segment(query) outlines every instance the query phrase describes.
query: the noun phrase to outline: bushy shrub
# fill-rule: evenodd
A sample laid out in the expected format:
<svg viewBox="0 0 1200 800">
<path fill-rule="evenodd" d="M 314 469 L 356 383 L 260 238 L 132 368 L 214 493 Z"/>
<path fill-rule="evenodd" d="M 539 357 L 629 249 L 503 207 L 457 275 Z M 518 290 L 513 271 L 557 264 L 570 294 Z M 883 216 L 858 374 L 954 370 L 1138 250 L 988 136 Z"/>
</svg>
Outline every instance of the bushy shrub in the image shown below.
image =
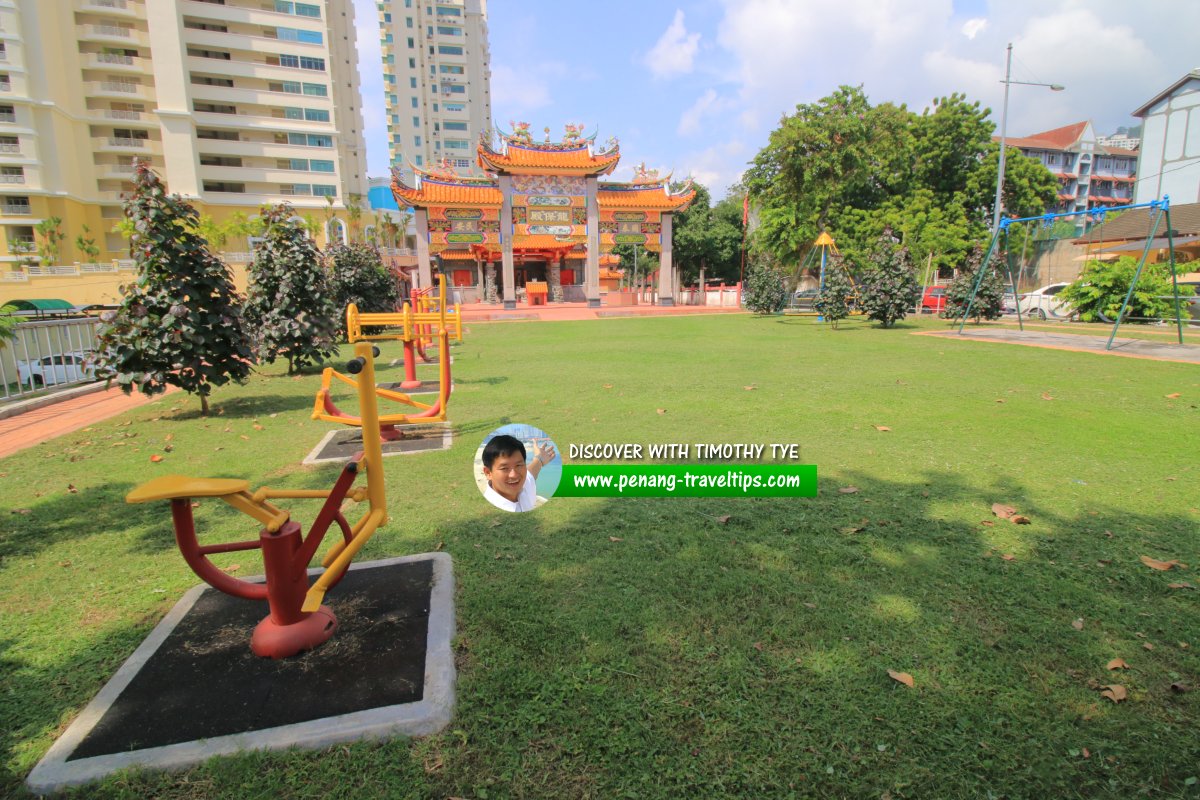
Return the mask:
<svg viewBox="0 0 1200 800">
<path fill-rule="evenodd" d="M 908 312 L 912 310 L 920 294 L 920 286 L 916 279 L 907 249 L 899 244 L 889 228 L 884 231 L 871 250 L 868 257 L 870 265 L 863 282 L 862 300 L 863 308 L 869 318 L 879 321 L 886 328 L 893 326 L 896 321 L 904 319 Z"/>
<path fill-rule="evenodd" d="M 396 279 L 384 266 L 379 251 L 373 246 L 362 243 L 354 243 L 347 245 L 335 245 L 326 251 L 333 291 L 339 314 L 339 331 L 344 328 L 344 317 L 346 306 L 353 302 L 361 312 L 393 312 L 401 300 Z"/>
<path fill-rule="evenodd" d="M 1112 262 L 1089 261 L 1078 279 L 1060 292 L 1058 296 L 1070 303 L 1083 322 L 1112 321 L 1116 319 L 1135 276 L 1138 260 L 1125 255 Z M 1145 264 L 1124 319 L 1134 322 L 1145 323 L 1163 319 L 1175 321 L 1174 291 L 1168 263 Z M 1194 293 L 1190 286 L 1179 286 L 1179 295 L 1191 297 Z M 1181 310 L 1186 319 L 1187 309 L 1181 304 Z"/>
<path fill-rule="evenodd" d="M 841 256 L 834 255 L 826 265 L 824 283 L 814 302 L 814 309 L 836 330 L 839 321 L 849 316 L 850 310 L 850 299 L 854 290 L 847 267 Z"/>
<path fill-rule="evenodd" d="M 1003 299 L 1007 286 L 1005 255 L 997 247 L 972 302 L 972 297 L 979 268 L 984 256 L 983 246 L 976 245 L 970 252 L 958 275 L 947 289 L 945 307 L 941 314 L 943 318 L 960 320 L 966 312 L 969 303 L 971 316 L 977 324 L 983 319 L 994 320 L 1001 316 L 1003 308 Z"/>
<path fill-rule="evenodd" d="M 744 293 L 744 302 L 747 308 L 757 314 L 771 314 L 779 312 L 787 302 L 786 276 L 781 267 L 767 257 L 755 257 L 748 271 Z"/>
</svg>

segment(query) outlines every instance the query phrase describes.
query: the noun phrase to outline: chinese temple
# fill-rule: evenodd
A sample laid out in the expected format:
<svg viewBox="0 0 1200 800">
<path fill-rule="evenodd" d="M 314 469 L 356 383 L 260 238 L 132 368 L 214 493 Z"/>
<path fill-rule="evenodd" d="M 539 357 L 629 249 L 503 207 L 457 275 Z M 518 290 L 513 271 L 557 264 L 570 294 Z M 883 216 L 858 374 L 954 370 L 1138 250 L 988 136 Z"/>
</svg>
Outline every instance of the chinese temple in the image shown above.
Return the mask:
<svg viewBox="0 0 1200 800">
<path fill-rule="evenodd" d="M 658 296 L 660 305 L 673 305 L 676 287 L 671 245 L 673 213 L 686 209 L 696 194 L 688 181 L 681 190 L 671 191 L 670 176 L 662 177 L 641 165 L 630 183 L 600 181 L 615 170 L 621 155 L 615 138 L 600 146 L 578 126 L 568 124 L 563 141 L 551 143 L 548 128 L 543 142 L 534 142 L 527 123 L 516 123 L 512 134 L 498 133 L 498 144 L 484 137 L 477 147 L 477 162 L 486 177 L 457 176 L 444 159 L 440 168 L 423 170 L 414 166 L 415 186 L 406 185 L 398 170 L 393 169 L 392 190 L 398 202 L 414 210 L 417 235 L 418 282 L 430 287 L 435 268 L 439 266 L 467 301 L 503 302 L 504 308 L 515 309 L 519 291 L 528 283 L 547 284 L 550 302 L 586 302 L 591 308 L 601 305 L 602 277 L 612 279 L 611 258 L 603 258 L 617 244 L 636 244 L 659 254 Z"/>
</svg>

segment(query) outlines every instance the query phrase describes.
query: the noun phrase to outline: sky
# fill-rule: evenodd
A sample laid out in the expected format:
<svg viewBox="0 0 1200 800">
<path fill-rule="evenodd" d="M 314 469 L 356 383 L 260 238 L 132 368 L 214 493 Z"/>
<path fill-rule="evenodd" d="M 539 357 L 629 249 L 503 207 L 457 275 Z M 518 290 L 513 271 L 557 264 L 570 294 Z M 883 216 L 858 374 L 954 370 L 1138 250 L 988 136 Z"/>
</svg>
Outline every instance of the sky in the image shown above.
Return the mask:
<svg viewBox="0 0 1200 800">
<path fill-rule="evenodd" d="M 582 123 L 603 142 L 612 136 L 620 141 L 622 161 L 612 178 L 627 181 L 638 163 L 704 183 L 718 200 L 739 177 L 785 114 L 828 95 L 841 84 L 862 85 L 872 104 L 890 101 L 920 112 L 937 98 L 958 91 L 990 108 L 999 132 L 1007 43 L 1013 43 L 1012 80 L 1065 85 L 1062 93 L 1036 86 L 1012 85 L 1007 118 L 1008 136 L 1023 136 L 1090 119 L 1100 136 L 1138 123 L 1132 112 L 1200 64 L 1195 32 L 1200 29 L 1200 3 L 1195 0 L 693 0 L 608 0 L 601 4 L 565 4 L 560 0 L 489 0 L 488 9 L 494 123 L 507 131 L 511 121 L 527 121 L 538 140 L 546 126 L 558 141 L 566 123 Z M 385 176 L 388 160 L 375 0 L 355 0 L 370 176 Z"/>
</svg>

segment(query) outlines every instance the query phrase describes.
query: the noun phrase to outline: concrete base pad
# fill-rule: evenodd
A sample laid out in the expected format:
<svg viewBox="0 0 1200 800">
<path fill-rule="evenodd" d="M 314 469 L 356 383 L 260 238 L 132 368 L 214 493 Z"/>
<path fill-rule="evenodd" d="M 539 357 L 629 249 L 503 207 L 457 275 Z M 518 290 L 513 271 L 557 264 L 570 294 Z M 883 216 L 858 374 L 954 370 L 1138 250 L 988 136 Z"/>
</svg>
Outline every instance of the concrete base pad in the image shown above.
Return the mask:
<svg viewBox="0 0 1200 800">
<path fill-rule="evenodd" d="M 407 389 L 401 386 L 400 382 L 384 384 L 379 384 L 380 387 L 386 389 L 411 395 L 438 393 L 440 390 L 440 381 L 436 379 L 432 380 L 420 380 L 420 387 L 412 388 Z M 451 385 L 451 393 L 453 390 L 453 382 Z"/>
<path fill-rule="evenodd" d="M 450 449 L 453 439 L 450 423 L 431 423 L 417 426 L 404 426 L 397 429 L 403 433 L 403 439 L 382 442 L 382 453 L 384 457 Z M 301 462 L 308 465 L 333 462 L 344 463 L 362 449 L 362 434 L 359 428 L 331 431 L 324 436 L 313 450 Z"/>
<path fill-rule="evenodd" d="M 280 660 L 262 659 L 249 652 L 249 637 L 254 625 L 266 612 L 266 604 L 234 598 L 202 585 L 189 590 L 33 769 L 26 782 L 31 791 L 41 794 L 96 780 L 126 767 L 185 768 L 215 756 L 246 750 L 327 747 L 335 743 L 396 735 L 427 735 L 448 725 L 454 704 L 455 671 L 451 644 L 454 628 L 452 563 L 444 552 L 355 564 L 327 597 L 340 622 L 333 639 L 311 652 Z"/>
</svg>

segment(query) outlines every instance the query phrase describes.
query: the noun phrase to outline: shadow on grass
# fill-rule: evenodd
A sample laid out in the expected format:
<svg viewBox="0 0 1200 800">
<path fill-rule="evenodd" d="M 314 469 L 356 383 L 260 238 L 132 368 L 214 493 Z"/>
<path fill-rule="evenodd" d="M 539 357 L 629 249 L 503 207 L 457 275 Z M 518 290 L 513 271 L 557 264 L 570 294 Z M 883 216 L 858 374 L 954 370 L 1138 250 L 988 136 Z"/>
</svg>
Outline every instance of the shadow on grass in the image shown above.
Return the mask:
<svg viewBox="0 0 1200 800">
<path fill-rule="evenodd" d="M 124 778 L 90 790 L 89 798 L 181 793 L 202 775 L 207 797 L 234 797 L 274 792 L 322 766 L 323 782 L 359 785 L 353 762 L 369 759 L 397 796 L 680 797 L 705 796 L 1081 796 L 1180 793 L 1200 759 L 1195 695 L 1172 693 L 1171 680 L 1195 684 L 1200 665 L 1179 640 L 1200 641 L 1200 613 L 1191 597 L 1165 588 L 1171 577 L 1144 568 L 1137 558 L 1147 548 L 1162 557 L 1185 553 L 1195 520 L 1173 512 L 1139 515 L 1102 507 L 1071 518 L 1031 503 L 1028 488 L 1013 478 L 978 487 L 951 472 L 930 472 L 917 482 L 887 481 L 860 472 L 848 475 L 856 490 L 824 479 L 819 498 L 553 500 L 530 515 L 488 511 L 429 533 L 430 540 L 398 539 L 417 552 L 443 542 L 455 561 L 458 621 L 459 703 L 451 731 L 422 741 L 223 761 L 180 776 Z M 15 658 L 2 665 L 19 680 L 1 706 L 9 763 L 93 693 L 140 636 L 132 626 L 96 638 L 103 665 L 76 657 L 35 669 Z M 991 516 L 994 501 L 1016 506 L 1034 522 L 1020 527 Z M 1100 685 L 1118 682 L 1129 688 L 1130 701 L 1117 706 L 1099 696 Z M 60 675 L 81 672 L 86 689 L 63 692 Z M 1118 655 L 1136 667 L 1117 678 L 1104 665 Z M 889 679 L 888 669 L 913 675 L 912 689 Z"/>
</svg>

